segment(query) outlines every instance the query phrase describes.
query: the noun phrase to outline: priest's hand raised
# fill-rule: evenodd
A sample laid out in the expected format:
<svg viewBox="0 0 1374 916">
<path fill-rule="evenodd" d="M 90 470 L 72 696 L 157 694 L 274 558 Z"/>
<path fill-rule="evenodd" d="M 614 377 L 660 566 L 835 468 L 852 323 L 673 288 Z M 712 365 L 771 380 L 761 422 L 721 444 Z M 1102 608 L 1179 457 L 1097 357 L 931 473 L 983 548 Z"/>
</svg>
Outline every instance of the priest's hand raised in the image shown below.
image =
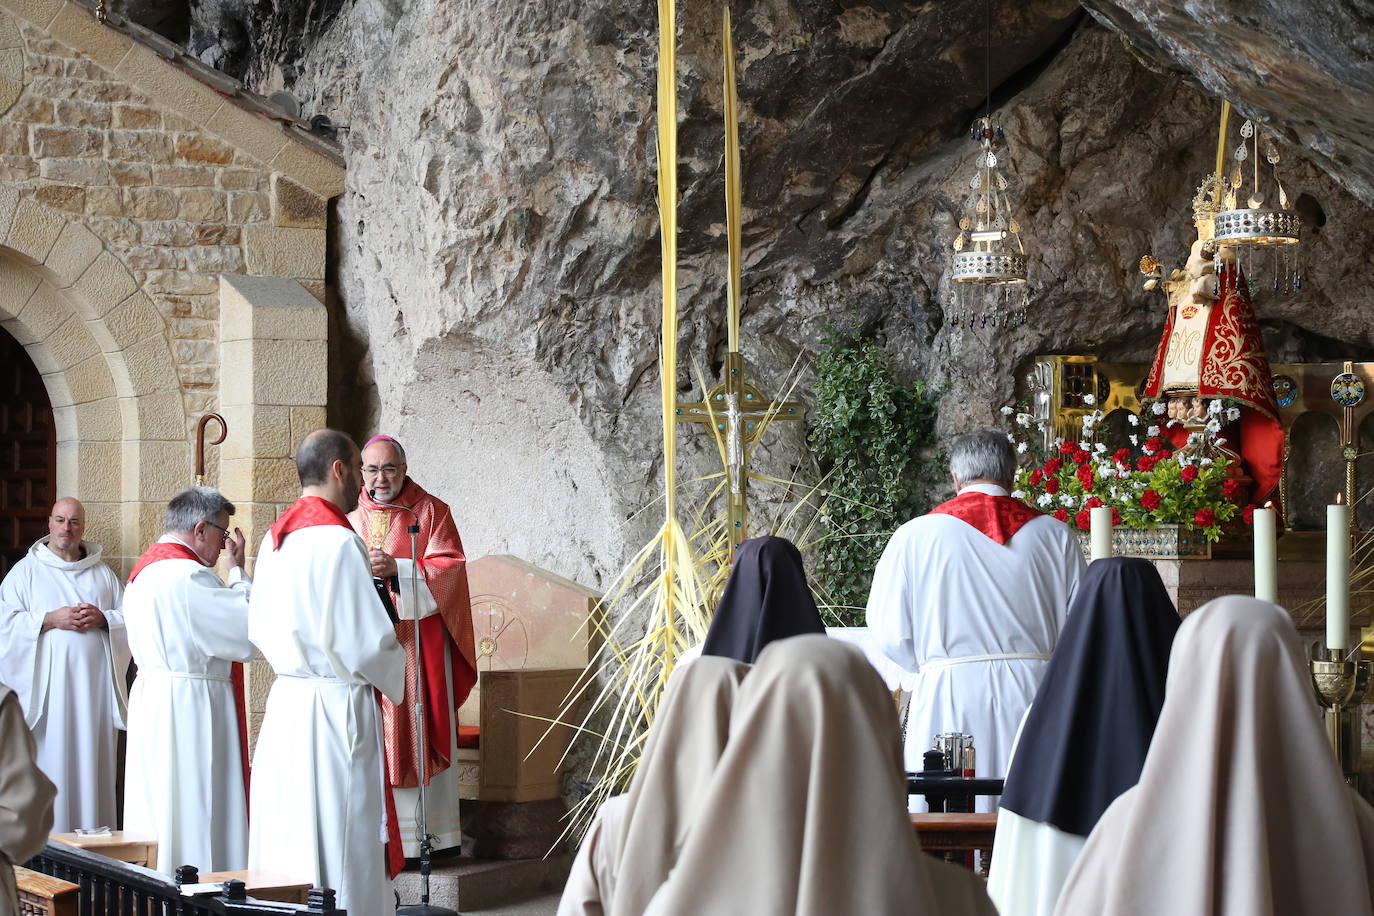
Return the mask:
<svg viewBox="0 0 1374 916">
<path fill-rule="evenodd" d="M 245 537 L 240 528 L 234 527 L 233 536 L 226 539 L 226 548 L 229 554 L 230 564 L 231 569 L 236 567 L 243 568 L 245 561 Z"/>
<path fill-rule="evenodd" d="M 369 557 L 372 575 L 376 578 L 385 578 L 397 576 L 398 571 L 397 565 L 394 558 L 378 548 L 369 548 Z"/>
</svg>

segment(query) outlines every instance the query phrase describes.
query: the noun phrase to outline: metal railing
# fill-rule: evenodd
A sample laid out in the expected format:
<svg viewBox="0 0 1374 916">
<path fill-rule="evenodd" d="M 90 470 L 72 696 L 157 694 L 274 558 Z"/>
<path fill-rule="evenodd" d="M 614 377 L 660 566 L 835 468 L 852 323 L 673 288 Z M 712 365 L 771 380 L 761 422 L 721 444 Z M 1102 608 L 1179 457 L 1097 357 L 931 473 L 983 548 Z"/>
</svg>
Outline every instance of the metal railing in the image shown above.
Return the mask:
<svg viewBox="0 0 1374 916">
<path fill-rule="evenodd" d="M 347 916 L 347 912 L 334 906 L 335 893 L 333 889 L 311 888 L 305 905 L 255 900 L 248 897 L 243 882 L 226 881 L 222 894 L 183 896 L 179 885 L 162 874 L 143 867 L 122 862 L 50 840 L 45 849 L 26 864 L 26 868 L 79 885 L 79 916 L 172 916 L 210 914 L 218 916 L 265 916 L 269 914 L 292 914 L 296 916 Z M 183 874 L 188 884 L 194 881 L 192 874 Z"/>
</svg>

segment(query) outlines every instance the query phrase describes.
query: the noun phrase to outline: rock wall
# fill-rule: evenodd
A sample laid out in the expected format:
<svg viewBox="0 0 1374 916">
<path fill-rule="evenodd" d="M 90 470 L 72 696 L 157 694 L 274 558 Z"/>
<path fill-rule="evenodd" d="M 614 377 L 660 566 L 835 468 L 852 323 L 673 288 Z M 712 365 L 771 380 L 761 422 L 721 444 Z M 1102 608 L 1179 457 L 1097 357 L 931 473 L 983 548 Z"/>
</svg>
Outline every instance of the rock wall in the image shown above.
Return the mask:
<svg viewBox="0 0 1374 916">
<path fill-rule="evenodd" d="M 359 434 L 377 423 L 406 441 L 423 485 L 453 501 L 470 553 L 509 550 L 588 585 L 604 584 L 653 522 L 632 514 L 655 497 L 661 471 L 657 424 L 658 239 L 654 197 L 653 4 L 548 0 L 513 5 L 446 0 L 406 5 L 355 0 L 289 70 L 304 109 L 347 126 L 348 190 L 336 207 L 340 333 L 347 353 L 336 382 Z M 1213 159 L 1217 102 L 1178 75 L 1158 72 L 1069 0 L 994 4 L 991 54 L 984 58 L 982 3 L 872 4 L 843 8 L 803 0 L 775 0 L 735 9 L 745 170 L 745 353 L 769 386 L 816 351 L 827 322 L 855 321 L 884 340 L 905 371 L 946 386 L 940 419 L 946 433 L 993 420 L 1026 357 L 1040 352 L 1089 352 L 1120 359 L 1147 359 L 1163 322 L 1163 298 L 1140 290 L 1135 263 L 1146 252 L 1181 263 L 1189 240 L 1189 201 Z M 724 355 L 724 262 L 718 8 L 683 7 L 681 40 L 682 360 L 712 376 Z M 1331 161 L 1290 146 L 1286 180 L 1315 222 L 1307 246 L 1308 284 L 1298 297 L 1261 296 L 1257 303 L 1275 359 L 1365 357 L 1374 351 L 1361 303 L 1370 277 L 1368 208 L 1323 170 Z M 1014 187 L 1032 256 L 1030 321 L 1013 332 L 951 328 L 945 260 L 975 150 L 964 134 L 981 105 L 986 67 L 994 87 L 993 106 L 1010 139 Z M 774 433 L 758 467 L 779 476 L 813 474 L 799 430 Z M 711 470 L 715 449 L 698 433 L 685 433 L 683 476 Z"/>
</svg>

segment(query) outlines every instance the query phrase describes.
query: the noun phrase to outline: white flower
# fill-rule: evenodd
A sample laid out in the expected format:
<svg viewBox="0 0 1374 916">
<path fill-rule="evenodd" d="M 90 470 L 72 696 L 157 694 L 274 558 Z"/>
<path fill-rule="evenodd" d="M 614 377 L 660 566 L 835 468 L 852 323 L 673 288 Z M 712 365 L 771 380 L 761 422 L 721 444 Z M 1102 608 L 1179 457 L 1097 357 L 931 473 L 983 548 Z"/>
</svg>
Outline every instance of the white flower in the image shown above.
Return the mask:
<svg viewBox="0 0 1374 916">
<path fill-rule="evenodd" d="M 1139 436 L 1132 434 L 1128 437 L 1132 446 L 1139 446 Z"/>
<path fill-rule="evenodd" d="M 1096 399 L 1094 395 L 1090 394 L 1083 395 L 1083 400 L 1084 404 L 1088 406 L 1092 406 L 1096 404 Z"/>
<path fill-rule="evenodd" d="M 1159 436 L 1161 431 L 1159 426 L 1155 425 L 1152 425 L 1147 428 L 1146 433 L 1147 437 L 1155 437 Z"/>
<path fill-rule="evenodd" d="M 1098 454 L 1102 454 L 1106 452 L 1107 448 L 1106 444 L 1102 443 L 1097 443 L 1094 448 Z"/>
<path fill-rule="evenodd" d="M 1015 444 L 1016 440 L 1014 435 L 1008 432 L 1006 435 L 1009 442 Z"/>
<path fill-rule="evenodd" d="M 1020 499 L 1024 499 L 1026 495 L 1025 491 L 1019 489 L 1015 489 L 1010 494 L 1013 498 Z"/>
<path fill-rule="evenodd" d="M 1086 429 L 1090 429 L 1096 424 L 1096 418 L 1092 415 L 1087 415 L 1082 418 L 1083 427 Z"/>
<path fill-rule="evenodd" d="M 1047 423 L 1044 419 L 1036 419 L 1036 427 L 1042 431 L 1046 429 Z"/>
<path fill-rule="evenodd" d="M 1216 415 L 1221 413 L 1223 407 L 1222 402 L 1218 399 L 1213 399 L 1208 404 L 1207 411 L 1209 415 Z"/>
<path fill-rule="evenodd" d="M 1016 415 L 1016 423 L 1023 427 L 1029 427 L 1034 418 L 1030 414 L 1020 413 Z"/>
<path fill-rule="evenodd" d="M 1060 495 L 1060 501 L 1063 506 L 1067 508 L 1073 508 L 1076 504 L 1076 498 L 1072 494 L 1064 493 Z"/>
<path fill-rule="evenodd" d="M 1098 476 L 1105 478 L 1115 477 L 1117 474 L 1117 470 L 1113 467 L 1109 465 L 1103 465 L 1097 472 Z"/>
<path fill-rule="evenodd" d="M 1132 426 L 1138 426 L 1140 422 L 1139 416 L 1133 413 L 1127 415 L 1128 422 Z"/>
<path fill-rule="evenodd" d="M 1214 441 L 1216 441 L 1216 445 L 1220 446 L 1226 444 L 1227 439 L 1223 437 L 1219 437 Z"/>
<path fill-rule="evenodd" d="M 1190 432 L 1187 441 L 1188 446 L 1196 446 L 1202 441 L 1202 435 L 1197 432 Z"/>
<path fill-rule="evenodd" d="M 1025 442 L 1021 442 L 1017 444 L 1017 450 L 1018 454 L 1025 454 L 1028 449 L 1028 444 Z"/>
<path fill-rule="evenodd" d="M 1010 416 L 1016 411 L 1010 406 L 1002 406 L 1001 409 L 1001 413 L 1005 416 Z"/>
<path fill-rule="evenodd" d="M 1199 460 L 1199 465 L 1203 467 L 1211 466 L 1214 462 L 1213 463 L 1213 459 L 1205 457 Z"/>
<path fill-rule="evenodd" d="M 1240 417 L 1241 413 L 1239 408 L 1232 407 L 1226 412 L 1227 422 L 1236 422 Z"/>
<path fill-rule="evenodd" d="M 1042 493 L 1037 499 L 1037 504 L 1042 508 L 1049 508 L 1055 501 L 1053 496 L 1047 493 Z"/>
<path fill-rule="evenodd" d="M 1215 419 L 1210 419 L 1207 423 L 1205 427 L 1206 432 L 1215 435 L 1220 431 L 1221 425 L 1219 421 Z"/>
<path fill-rule="evenodd" d="M 1166 411 L 1166 405 L 1162 402 L 1155 402 L 1152 406 L 1152 412 L 1156 415 L 1163 415 Z"/>
</svg>

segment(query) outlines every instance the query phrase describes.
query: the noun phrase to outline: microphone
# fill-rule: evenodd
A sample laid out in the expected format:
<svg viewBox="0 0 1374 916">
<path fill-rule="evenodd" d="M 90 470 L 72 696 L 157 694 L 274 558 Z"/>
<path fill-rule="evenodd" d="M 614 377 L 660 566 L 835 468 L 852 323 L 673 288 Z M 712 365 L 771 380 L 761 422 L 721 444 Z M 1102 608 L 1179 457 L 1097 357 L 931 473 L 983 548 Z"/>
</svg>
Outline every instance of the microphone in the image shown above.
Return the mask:
<svg viewBox="0 0 1374 916">
<path fill-rule="evenodd" d="M 390 594 L 390 586 L 386 579 L 374 577 L 374 585 L 386 613 L 394 626 L 400 622 L 399 614 Z M 414 519 L 414 524 L 407 526 L 408 533 L 412 535 L 412 554 L 416 548 L 415 536 L 419 533 L 418 516 L 412 508 L 405 506 L 376 501 L 375 487 L 366 491 L 370 500 L 379 507 L 399 510 L 409 512 Z M 400 584 L 398 579 L 396 591 L 400 592 Z M 412 592 L 416 586 L 412 581 Z"/>
</svg>

